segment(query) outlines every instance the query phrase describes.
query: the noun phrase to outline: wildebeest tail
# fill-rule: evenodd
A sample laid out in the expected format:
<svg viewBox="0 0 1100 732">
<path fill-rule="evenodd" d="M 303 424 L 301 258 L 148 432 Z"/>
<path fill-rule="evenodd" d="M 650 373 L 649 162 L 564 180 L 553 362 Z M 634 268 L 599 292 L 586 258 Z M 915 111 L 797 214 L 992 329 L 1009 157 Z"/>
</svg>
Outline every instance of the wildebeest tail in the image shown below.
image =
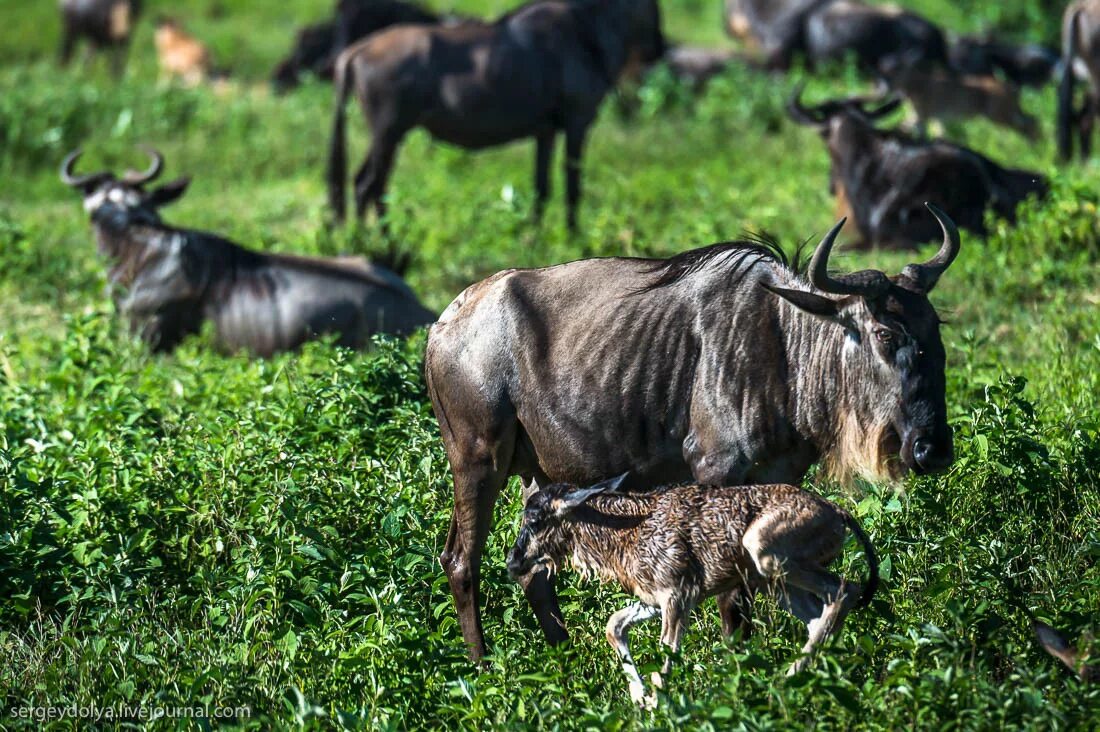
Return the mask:
<svg viewBox="0 0 1100 732">
<path fill-rule="evenodd" d="M 351 89 L 352 77 L 349 67 L 350 57 L 342 56 L 337 60 L 334 72 L 334 79 L 336 92 L 334 113 L 328 160 L 327 177 L 330 204 L 336 221 L 341 222 L 346 218 L 346 193 L 345 189 L 347 176 L 346 153 L 346 106 Z"/>
<path fill-rule="evenodd" d="M 1059 158 L 1064 162 L 1069 160 L 1072 155 L 1071 127 L 1073 123 L 1074 62 L 1081 10 L 1077 9 L 1072 15 L 1069 23 L 1067 35 L 1063 42 L 1062 76 L 1059 84 L 1057 105 L 1056 138 Z"/>
<path fill-rule="evenodd" d="M 879 562 L 873 546 L 869 538 L 855 518 L 849 512 L 843 512 L 845 525 L 854 533 L 864 549 L 868 564 L 869 571 L 868 578 L 858 604 L 860 608 L 868 606 L 877 590 L 879 582 Z"/>
</svg>

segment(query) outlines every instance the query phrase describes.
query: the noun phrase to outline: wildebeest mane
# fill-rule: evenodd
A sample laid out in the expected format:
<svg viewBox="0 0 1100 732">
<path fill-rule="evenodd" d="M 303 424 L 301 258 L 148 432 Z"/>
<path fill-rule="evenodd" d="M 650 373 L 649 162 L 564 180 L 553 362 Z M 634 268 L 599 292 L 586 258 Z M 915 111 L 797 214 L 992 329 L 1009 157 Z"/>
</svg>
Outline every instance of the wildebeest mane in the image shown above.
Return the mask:
<svg viewBox="0 0 1100 732">
<path fill-rule="evenodd" d="M 796 275 L 801 268 L 802 253 L 807 242 L 801 243 L 796 249 L 792 259 L 780 245 L 777 238 L 766 232 L 748 232 L 743 239 L 718 243 L 683 252 L 662 260 L 651 260 L 649 273 L 656 275 L 655 279 L 638 292 L 643 293 L 671 285 L 689 276 L 712 266 L 724 268 L 730 278 L 730 285 L 736 285 L 748 270 L 762 262 L 770 262 Z"/>
</svg>

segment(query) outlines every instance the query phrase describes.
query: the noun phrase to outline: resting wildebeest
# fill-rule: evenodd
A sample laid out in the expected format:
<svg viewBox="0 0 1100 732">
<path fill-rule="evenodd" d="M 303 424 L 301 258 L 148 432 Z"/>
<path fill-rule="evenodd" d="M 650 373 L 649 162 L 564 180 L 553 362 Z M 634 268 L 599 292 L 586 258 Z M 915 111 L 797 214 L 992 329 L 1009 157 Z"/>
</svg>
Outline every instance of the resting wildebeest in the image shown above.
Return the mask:
<svg viewBox="0 0 1100 732">
<path fill-rule="evenodd" d="M 910 265 L 894 278 L 874 269 L 841 276 L 828 274 L 829 255 L 843 222 L 832 229 L 815 250 L 805 278 L 796 273 L 773 243 L 731 242 L 688 251 L 664 260 L 621 258 L 589 259 L 540 269 L 503 271 L 466 289 L 449 306 L 429 332 L 425 366 L 426 381 L 454 477 L 455 507 L 441 562 L 449 578 L 464 637 L 475 660 L 486 652 L 480 614 L 480 564 L 496 500 L 509 475 L 521 476 L 527 497 L 552 481 L 585 485 L 629 471 L 636 487 L 692 480 L 707 485 L 798 483 L 816 461 L 834 476 L 899 477 L 908 470 L 926 473 L 945 469 L 954 459 L 945 401 L 945 354 L 936 313 L 927 296 L 959 251 L 958 232 L 947 217 L 932 207 L 943 228 L 943 245 L 927 263 Z M 550 642 L 567 638 L 549 577 L 535 572 L 524 589 Z M 719 599 L 724 631 L 738 627 L 743 599 L 734 591 Z"/>
<path fill-rule="evenodd" d="M 116 75 L 122 72 L 133 28 L 141 9 L 141 0 L 62 0 L 60 7 L 62 18 L 62 29 L 59 56 L 61 65 L 67 65 L 70 61 L 77 42 L 83 38 L 92 50 L 107 48 L 112 50 L 112 69 Z"/>
<path fill-rule="evenodd" d="M 336 334 L 338 344 L 355 348 L 367 346 L 373 333 L 403 334 L 434 321 L 434 316 L 419 303 L 414 293 L 397 274 L 371 264 L 254 252 L 213 234 L 177 228 L 162 223 L 157 209 L 181 197 L 190 181 L 185 177 L 147 191 L 145 187 L 159 175 L 164 160 L 154 150 L 152 166 L 143 173 L 130 172 L 119 178 L 107 172 L 78 175 L 72 172 L 80 151 L 68 154 L 61 168 L 62 182 L 81 191 L 94 227 L 99 251 L 113 261 L 109 281 L 126 292 L 118 301 L 120 311 L 129 316 L 131 325 L 155 351 L 172 351 L 186 335 L 198 332 L 204 320 L 213 320 L 218 346 L 227 351 L 245 350 L 262 357 L 294 348 L 322 334 Z"/>
<path fill-rule="evenodd" d="M 767 67 L 787 69 L 797 56 L 803 56 L 811 66 L 853 55 L 862 69 L 874 71 L 886 60 L 917 55 L 922 64 L 947 65 L 947 45 L 940 29 L 922 16 L 891 5 L 870 5 L 854 0 L 726 0 L 725 6 L 727 31 L 760 47 Z"/>
<path fill-rule="evenodd" d="M 1057 114 L 1057 143 L 1060 160 L 1067 161 L 1073 156 L 1072 126 L 1078 126 L 1079 152 L 1081 158 L 1090 157 L 1092 132 L 1096 117 L 1100 112 L 1100 0 L 1079 0 L 1066 7 L 1063 23 L 1062 76 L 1059 84 Z M 1086 82 L 1085 98 L 1080 109 L 1074 109 L 1074 84 L 1078 77 Z"/>
<path fill-rule="evenodd" d="M 381 220 L 385 213 L 385 189 L 401 139 L 414 127 L 424 127 L 434 138 L 474 150 L 532 137 L 536 140 L 535 190 L 537 216 L 549 194 L 549 167 L 557 133 L 564 131 L 567 217 L 570 228 L 575 228 L 580 191 L 581 157 L 586 135 L 601 102 L 631 60 L 647 64 L 663 56 L 664 46 L 657 0 L 537 0 L 490 23 L 471 22 L 453 26 L 401 26 L 377 33 L 344 51 L 337 60 L 335 78 L 337 94 L 328 170 L 329 202 L 338 221 L 344 219 L 346 202 L 346 104 L 354 91 L 372 130 L 371 150 L 355 176 L 356 213 L 360 218 L 372 202 Z"/>
<path fill-rule="evenodd" d="M 832 101 L 808 108 L 800 102 L 800 89 L 791 97 L 787 110 L 794 121 L 817 129 L 826 143 L 831 160 L 830 191 L 836 196 L 839 210 L 855 218 L 860 237 L 858 246 L 912 247 L 935 237 L 937 227 L 923 215 L 924 202 L 931 202 L 947 211 L 957 224 L 980 235 L 986 234 L 985 213 L 988 209 L 1013 222 L 1018 204 L 1031 195 L 1044 196 L 1049 188 L 1043 175 L 1030 171 L 1004 168 L 974 151 L 942 140 L 921 140 L 898 131 L 877 129 L 874 121 L 892 113 L 901 102 L 895 99 L 872 109 L 868 107 L 869 100 L 862 98 Z"/>
<path fill-rule="evenodd" d="M 339 53 L 356 41 L 385 28 L 400 24 L 435 24 L 440 22 L 440 17 L 419 6 L 399 0 L 340 0 L 336 6 L 333 20 L 309 26 L 298 32 L 292 52 L 276 67 L 271 81 L 278 91 L 286 91 L 298 85 L 300 75 L 308 71 L 321 78 L 331 79 L 335 60 Z"/>
<path fill-rule="evenodd" d="M 949 43 L 948 54 L 950 65 L 956 72 L 967 75 L 988 76 L 1000 73 L 1009 81 L 1018 86 L 1043 86 L 1051 80 L 1059 61 L 1058 50 L 1039 44 L 1013 44 L 988 36 L 962 36 Z"/>
</svg>

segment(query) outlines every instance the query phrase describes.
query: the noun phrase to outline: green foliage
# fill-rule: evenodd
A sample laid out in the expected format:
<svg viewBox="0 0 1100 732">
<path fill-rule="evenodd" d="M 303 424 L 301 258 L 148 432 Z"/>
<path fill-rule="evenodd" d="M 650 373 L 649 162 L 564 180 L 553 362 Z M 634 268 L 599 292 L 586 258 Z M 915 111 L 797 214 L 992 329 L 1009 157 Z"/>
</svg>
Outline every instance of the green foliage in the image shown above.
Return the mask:
<svg viewBox="0 0 1100 732">
<path fill-rule="evenodd" d="M 57 182 L 56 167 L 70 147 L 85 146 L 84 168 L 139 166 L 133 144 L 151 141 L 166 153 L 168 176 L 192 173 L 193 189 L 164 215 L 172 223 L 218 231 L 259 249 L 325 254 L 391 251 L 372 224 L 339 231 L 325 227 L 323 165 L 332 91 L 314 82 L 286 97 L 271 97 L 259 83 L 290 41 L 294 24 L 322 15 L 329 2 L 249 5 L 190 0 L 172 7 L 236 75 L 228 92 L 156 85 L 148 19 L 140 26 L 127 78 L 115 83 L 100 64 L 54 69 L 55 6 L 0 0 L 0 177 L 0 597 L 0 726 L 41 726 L 7 717 L 14 706 L 249 706 L 240 725 L 371 728 L 830 728 L 1083 729 L 1100 719 L 1100 689 L 1083 686 L 1039 650 L 1028 630 L 1030 613 L 1073 635 L 1097 624 L 1100 601 L 1100 320 L 1099 167 L 1054 170 L 1050 139 L 1034 147 L 980 122 L 965 125 L 969 143 L 995 158 L 1053 175 L 1052 198 L 1023 207 L 1016 226 L 993 220 L 987 241 L 965 235 L 962 254 L 932 297 L 947 323 L 949 413 L 956 432 L 957 462 L 947 474 L 832 496 L 860 516 L 882 560 L 882 589 L 869 610 L 855 614 L 810 671 L 788 680 L 781 675 L 803 640 L 797 623 L 764 600 L 751 639 L 722 643 L 712 604 L 700 611 L 661 705 L 653 714 L 632 709 L 602 627 L 625 596 L 563 574 L 561 601 L 575 641 L 568 649 L 545 649 L 521 593 L 507 578 L 502 560 L 518 524 L 518 490 L 513 484 L 501 499 L 484 569 L 484 616 L 495 656 L 492 668 L 479 674 L 466 660 L 445 577 L 437 564 L 452 506 L 450 475 L 421 378 L 424 335 L 353 354 L 322 343 L 265 362 L 216 354 L 207 335 L 192 339 L 170 357 L 153 356 L 131 337 L 104 293 L 105 277 L 78 196 Z M 593 255 L 659 255 L 765 228 L 790 247 L 821 234 L 833 221 L 826 156 L 815 133 L 786 122 L 782 104 L 803 73 L 776 78 L 733 67 L 696 96 L 660 69 L 643 82 L 628 116 L 607 104 L 589 139 L 581 235 L 567 235 L 557 199 L 541 227 L 530 224 L 532 149 L 523 144 L 476 155 L 438 145 L 416 132 L 403 144 L 391 194 L 396 250 L 415 256 L 410 282 L 439 311 L 468 283 L 504 267 L 539 265 Z M 960 31 L 994 27 L 1046 36 L 1055 14 L 1040 1 L 963 7 L 939 0 L 913 5 Z M 714 2 L 663 2 L 669 34 L 684 41 L 723 44 Z M 837 267 L 898 269 L 921 253 L 850 253 Z M 806 89 L 811 100 L 866 87 L 844 66 Z M 660 660 L 656 627 L 634 632 L 635 654 L 643 664 Z M 1051 133 L 1053 90 L 1024 96 Z M 510 2 L 455 2 L 461 12 L 500 12 Z M 368 138 L 355 121 L 349 154 L 362 155 Z M 867 566 L 854 551 L 843 571 L 862 577 Z"/>
</svg>

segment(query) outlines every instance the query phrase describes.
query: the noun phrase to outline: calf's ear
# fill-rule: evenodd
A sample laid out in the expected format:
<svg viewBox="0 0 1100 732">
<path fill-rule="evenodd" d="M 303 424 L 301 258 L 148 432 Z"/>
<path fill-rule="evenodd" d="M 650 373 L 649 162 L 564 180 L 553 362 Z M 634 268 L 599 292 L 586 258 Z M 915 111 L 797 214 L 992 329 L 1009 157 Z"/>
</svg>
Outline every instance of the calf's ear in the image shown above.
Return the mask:
<svg viewBox="0 0 1100 732">
<path fill-rule="evenodd" d="M 186 191 L 191 181 L 189 177 L 185 176 L 159 186 L 151 191 L 146 195 L 145 202 L 155 208 L 160 207 L 173 202 L 181 197 Z"/>
</svg>

